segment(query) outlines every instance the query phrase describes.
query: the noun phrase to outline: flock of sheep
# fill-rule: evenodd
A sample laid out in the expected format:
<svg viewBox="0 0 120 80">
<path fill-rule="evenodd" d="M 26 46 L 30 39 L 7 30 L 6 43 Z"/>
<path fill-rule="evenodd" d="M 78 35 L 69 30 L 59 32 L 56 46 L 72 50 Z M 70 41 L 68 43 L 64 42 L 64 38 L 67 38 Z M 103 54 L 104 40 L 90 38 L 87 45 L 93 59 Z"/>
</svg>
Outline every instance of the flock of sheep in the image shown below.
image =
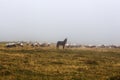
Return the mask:
<svg viewBox="0 0 120 80">
<path fill-rule="evenodd" d="M 37 47 L 50 47 L 52 45 L 56 46 L 55 42 L 54 44 L 52 43 L 46 43 L 32 42 L 8 42 L 8 44 L 7 42 L 5 46 L 6 48 L 17 47 L 22 47 L 26 46 Z M 120 48 L 120 46 L 112 45 L 98 45 L 100 46 L 92 45 L 84 45 L 74 44 L 70 44 L 66 43 L 65 46 L 67 48 Z"/>
<path fill-rule="evenodd" d="M 22 47 L 26 46 L 37 47 L 49 47 L 50 45 L 50 43 L 44 43 L 32 42 L 29 43 L 25 42 L 27 43 L 23 42 L 10 42 L 12 43 L 8 43 L 4 46 L 8 48 L 15 47 Z"/>
</svg>

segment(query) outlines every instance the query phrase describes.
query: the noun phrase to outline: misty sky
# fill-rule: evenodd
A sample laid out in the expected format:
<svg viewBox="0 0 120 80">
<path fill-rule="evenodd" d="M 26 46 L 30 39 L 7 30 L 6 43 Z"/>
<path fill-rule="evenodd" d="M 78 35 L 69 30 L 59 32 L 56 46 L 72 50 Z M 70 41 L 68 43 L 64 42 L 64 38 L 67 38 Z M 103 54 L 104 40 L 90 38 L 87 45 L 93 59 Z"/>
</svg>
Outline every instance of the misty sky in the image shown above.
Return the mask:
<svg viewBox="0 0 120 80">
<path fill-rule="evenodd" d="M 13 41 L 17 40 L 19 41 L 23 40 L 28 41 L 38 41 L 51 42 L 55 42 L 58 40 L 62 40 L 67 37 L 69 42 L 84 44 L 120 44 L 120 0 L 0 0 L 0 41 Z"/>
</svg>

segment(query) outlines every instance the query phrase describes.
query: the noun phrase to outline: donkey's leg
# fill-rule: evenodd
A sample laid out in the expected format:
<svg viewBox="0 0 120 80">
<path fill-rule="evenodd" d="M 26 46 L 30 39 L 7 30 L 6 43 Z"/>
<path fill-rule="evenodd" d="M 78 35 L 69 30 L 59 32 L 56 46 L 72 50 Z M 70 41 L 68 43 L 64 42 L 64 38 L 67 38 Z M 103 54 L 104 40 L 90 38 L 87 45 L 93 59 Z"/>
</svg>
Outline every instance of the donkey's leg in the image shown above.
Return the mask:
<svg viewBox="0 0 120 80">
<path fill-rule="evenodd" d="M 63 50 L 65 46 L 66 45 L 63 45 Z"/>
<path fill-rule="evenodd" d="M 59 48 L 59 44 L 57 42 L 56 48 L 58 49 Z"/>
</svg>

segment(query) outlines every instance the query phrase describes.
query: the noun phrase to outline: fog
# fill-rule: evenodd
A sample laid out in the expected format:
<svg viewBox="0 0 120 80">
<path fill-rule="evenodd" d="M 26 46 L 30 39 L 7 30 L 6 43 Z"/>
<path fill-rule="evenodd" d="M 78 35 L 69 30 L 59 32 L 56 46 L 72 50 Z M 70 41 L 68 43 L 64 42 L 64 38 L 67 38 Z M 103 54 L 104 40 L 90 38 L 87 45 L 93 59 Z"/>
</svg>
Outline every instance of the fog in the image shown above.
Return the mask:
<svg viewBox="0 0 120 80">
<path fill-rule="evenodd" d="M 120 36 L 119 38 L 120 32 L 120 4 L 119 6 L 120 2 L 119 0 L 0 0 L 0 41 L 38 41 L 51 42 L 55 42 L 58 40 L 63 40 L 64 38 L 68 38 L 68 42 L 70 43 L 91 44 L 120 44 Z"/>
</svg>

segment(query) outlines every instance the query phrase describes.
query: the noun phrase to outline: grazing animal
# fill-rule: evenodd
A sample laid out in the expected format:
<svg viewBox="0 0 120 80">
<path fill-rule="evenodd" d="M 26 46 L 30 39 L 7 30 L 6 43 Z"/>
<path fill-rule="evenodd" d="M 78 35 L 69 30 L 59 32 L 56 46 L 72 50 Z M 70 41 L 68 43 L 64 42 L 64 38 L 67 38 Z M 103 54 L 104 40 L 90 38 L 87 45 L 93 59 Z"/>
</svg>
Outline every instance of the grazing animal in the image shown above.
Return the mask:
<svg viewBox="0 0 120 80">
<path fill-rule="evenodd" d="M 40 47 L 49 47 L 51 45 L 48 43 L 44 43 L 40 44 Z"/>
<path fill-rule="evenodd" d="M 65 47 L 66 42 L 67 44 L 67 39 L 66 37 L 64 41 L 58 41 L 56 47 L 57 48 L 59 48 L 60 45 L 63 46 L 63 50 Z"/>
<path fill-rule="evenodd" d="M 39 47 L 40 45 L 40 44 L 36 42 L 37 43 L 32 43 L 31 46 L 34 47 Z"/>
<path fill-rule="evenodd" d="M 16 47 L 17 46 L 23 47 L 23 43 L 16 43 Z"/>
<path fill-rule="evenodd" d="M 7 43 L 5 47 L 9 48 L 14 47 L 16 47 L 16 44 L 14 43 L 8 43 L 8 45 Z"/>
</svg>

